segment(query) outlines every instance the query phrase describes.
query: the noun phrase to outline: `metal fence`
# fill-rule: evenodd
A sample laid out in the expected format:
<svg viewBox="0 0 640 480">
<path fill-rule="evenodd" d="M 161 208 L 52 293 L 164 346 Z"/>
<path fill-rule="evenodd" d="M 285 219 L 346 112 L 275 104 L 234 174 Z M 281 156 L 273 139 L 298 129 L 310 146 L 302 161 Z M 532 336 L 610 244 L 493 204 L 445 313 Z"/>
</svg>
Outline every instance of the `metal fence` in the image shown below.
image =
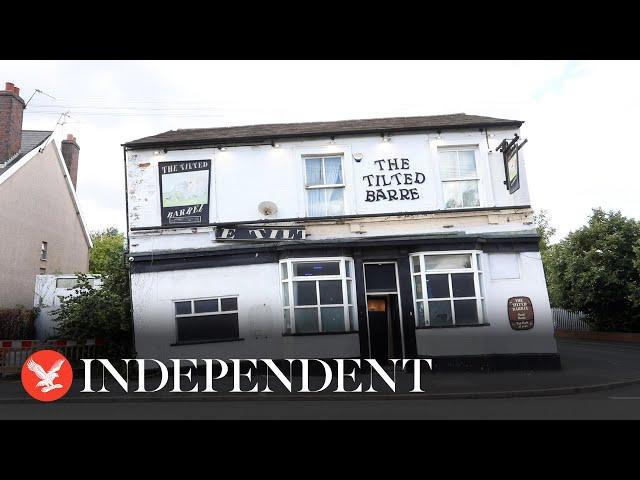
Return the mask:
<svg viewBox="0 0 640 480">
<path fill-rule="evenodd" d="M 66 357 L 72 365 L 78 365 L 80 358 L 96 358 L 102 353 L 105 341 L 99 339 L 89 339 L 84 341 L 62 340 L 36 341 L 38 340 L 0 340 L 0 377 L 6 375 L 16 374 L 20 373 L 22 366 L 28 357 L 37 351 L 47 349 L 57 351 Z"/>
<path fill-rule="evenodd" d="M 573 312 L 568 310 L 557 308 L 552 308 L 552 314 L 554 329 L 556 330 L 571 331 L 591 331 L 590 327 L 584 319 L 585 314 L 581 312 Z"/>
</svg>

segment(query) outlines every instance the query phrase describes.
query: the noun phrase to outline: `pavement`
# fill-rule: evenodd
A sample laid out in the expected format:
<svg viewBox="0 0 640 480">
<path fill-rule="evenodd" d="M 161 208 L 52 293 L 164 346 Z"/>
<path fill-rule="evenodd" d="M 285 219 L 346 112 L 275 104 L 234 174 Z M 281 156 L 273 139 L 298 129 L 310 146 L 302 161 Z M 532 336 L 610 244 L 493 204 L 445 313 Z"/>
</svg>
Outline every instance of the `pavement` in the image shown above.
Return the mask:
<svg viewBox="0 0 640 480">
<path fill-rule="evenodd" d="M 422 376 L 421 380 L 424 393 L 410 393 L 413 382 L 412 374 L 399 379 L 396 393 L 391 392 L 380 380 L 376 384 L 377 393 L 363 393 L 355 394 L 333 393 L 333 387 L 328 393 L 292 394 L 277 388 L 278 382 L 271 377 L 270 385 L 274 393 L 221 393 L 229 390 L 230 385 L 221 385 L 217 393 L 171 393 L 172 378 L 166 388 L 156 393 L 126 393 L 114 382 L 105 383 L 109 393 L 82 393 L 83 381 L 76 378 L 69 394 L 51 405 L 57 407 L 64 404 L 99 403 L 131 404 L 215 402 L 248 403 L 259 401 L 283 402 L 304 400 L 308 402 L 329 400 L 342 403 L 356 401 L 357 403 L 391 401 L 395 402 L 423 400 L 520 399 L 531 397 L 551 397 L 607 391 L 618 388 L 640 385 L 640 344 L 635 344 L 563 339 L 557 339 L 562 365 L 562 370 L 550 370 L 479 372 L 449 372 L 427 373 Z M 9 405 L 28 405 L 36 403 L 24 392 L 20 380 L 15 379 L 0 379 L 0 419 Z M 183 390 L 187 390 L 197 382 L 203 390 L 204 378 L 194 376 L 193 383 L 183 383 Z M 154 387 L 153 377 L 148 380 L 147 390 Z M 100 388 L 102 382 L 94 380 L 94 390 Z M 312 385 L 321 382 L 320 378 L 312 379 Z M 360 379 L 368 386 L 368 377 Z"/>
</svg>

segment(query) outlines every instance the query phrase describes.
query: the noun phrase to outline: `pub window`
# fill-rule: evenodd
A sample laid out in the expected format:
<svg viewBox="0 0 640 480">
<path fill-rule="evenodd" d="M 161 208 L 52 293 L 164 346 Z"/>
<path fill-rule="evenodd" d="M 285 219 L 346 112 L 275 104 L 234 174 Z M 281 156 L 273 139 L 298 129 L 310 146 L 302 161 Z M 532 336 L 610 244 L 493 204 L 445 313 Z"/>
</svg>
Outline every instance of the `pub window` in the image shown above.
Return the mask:
<svg viewBox="0 0 640 480">
<path fill-rule="evenodd" d="M 41 260 L 45 260 L 47 259 L 47 255 L 48 243 L 44 241 L 41 242 L 41 247 L 40 258 Z"/>
<path fill-rule="evenodd" d="M 411 255 L 411 272 L 415 306 L 416 327 L 437 326 L 456 326 L 483 323 L 485 318 L 484 309 L 484 295 L 482 285 L 481 253 L 476 251 L 460 253 L 440 252 L 418 253 Z"/>
<path fill-rule="evenodd" d="M 344 212 L 344 181 L 342 167 L 342 156 L 310 156 L 304 158 L 305 168 L 305 183 L 307 210 L 307 215 L 313 217 L 319 216 L 342 215 Z"/>
<path fill-rule="evenodd" d="M 281 281 L 281 289 L 285 334 L 304 334 L 358 331 L 356 307 L 353 260 L 348 258 L 324 258 L 297 260 L 288 259 L 280 261 Z"/>
<path fill-rule="evenodd" d="M 213 341 L 238 340 L 239 336 L 238 305 L 238 296 L 226 296 L 224 297 L 217 297 L 174 301 L 174 306 L 176 325 L 176 343 L 180 344 Z"/>
<path fill-rule="evenodd" d="M 440 169 L 444 202 L 445 208 L 458 208 L 475 207 L 480 205 L 479 188 L 479 178 L 476 157 L 476 150 L 472 148 L 448 149 L 439 149 Z"/>
</svg>

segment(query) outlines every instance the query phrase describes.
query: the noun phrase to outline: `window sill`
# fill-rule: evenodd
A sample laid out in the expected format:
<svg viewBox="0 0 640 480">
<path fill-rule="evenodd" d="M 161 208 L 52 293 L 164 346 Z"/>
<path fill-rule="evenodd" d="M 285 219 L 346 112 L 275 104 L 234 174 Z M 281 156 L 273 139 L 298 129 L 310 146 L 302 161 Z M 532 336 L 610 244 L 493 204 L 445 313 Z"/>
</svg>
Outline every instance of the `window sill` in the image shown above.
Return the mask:
<svg viewBox="0 0 640 480">
<path fill-rule="evenodd" d="M 325 332 L 303 333 L 285 333 L 281 336 L 285 337 L 289 337 L 310 336 L 323 336 L 336 335 L 357 334 L 359 331 L 342 331 L 340 332 Z"/>
<path fill-rule="evenodd" d="M 244 341 L 244 338 L 237 337 L 239 338 L 229 338 L 225 339 L 207 340 L 196 341 L 178 342 L 170 344 L 171 347 L 175 346 L 196 345 L 203 344 L 218 343 L 231 342 Z"/>
<path fill-rule="evenodd" d="M 490 326 L 490 323 L 477 323 L 475 324 L 469 324 L 447 325 L 442 325 L 426 326 L 422 326 L 416 327 L 416 330 L 443 329 L 444 328 L 454 328 L 477 327 L 483 327 Z"/>
</svg>

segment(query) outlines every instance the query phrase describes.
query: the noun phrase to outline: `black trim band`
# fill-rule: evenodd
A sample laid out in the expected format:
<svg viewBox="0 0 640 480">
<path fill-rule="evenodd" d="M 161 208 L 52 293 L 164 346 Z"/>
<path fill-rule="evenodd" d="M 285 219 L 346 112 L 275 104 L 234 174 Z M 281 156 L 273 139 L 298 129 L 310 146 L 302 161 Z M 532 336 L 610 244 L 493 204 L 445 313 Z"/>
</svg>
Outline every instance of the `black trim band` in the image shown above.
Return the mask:
<svg viewBox="0 0 640 480">
<path fill-rule="evenodd" d="M 133 259 L 129 264 L 131 273 L 157 272 L 162 271 L 273 263 L 285 258 L 300 257 L 353 256 L 358 248 L 368 260 L 403 258 L 409 254 L 417 251 L 468 250 L 481 250 L 488 253 L 503 252 L 539 252 L 539 238 L 536 234 L 517 237 L 443 236 L 350 238 L 320 241 L 296 242 L 277 242 L 266 244 L 244 244 L 231 247 L 223 246 L 206 250 L 156 253 L 130 254 Z"/>
<path fill-rule="evenodd" d="M 437 329 L 454 328 L 477 327 L 483 327 L 490 326 L 490 323 L 477 323 L 475 324 L 467 324 L 445 325 L 434 325 L 415 327 L 416 330 L 426 330 Z"/>
<path fill-rule="evenodd" d="M 179 342 L 170 344 L 171 347 L 180 346 L 196 345 L 214 343 L 222 343 L 233 342 L 244 341 L 244 338 L 237 337 L 239 338 L 231 338 L 212 340 L 191 341 L 185 342 Z"/>
<path fill-rule="evenodd" d="M 358 334 L 360 331 L 352 331 L 329 332 L 300 333 L 285 333 L 281 335 L 284 337 L 292 337 L 313 336 L 322 336 L 339 335 L 343 335 Z"/>
</svg>

